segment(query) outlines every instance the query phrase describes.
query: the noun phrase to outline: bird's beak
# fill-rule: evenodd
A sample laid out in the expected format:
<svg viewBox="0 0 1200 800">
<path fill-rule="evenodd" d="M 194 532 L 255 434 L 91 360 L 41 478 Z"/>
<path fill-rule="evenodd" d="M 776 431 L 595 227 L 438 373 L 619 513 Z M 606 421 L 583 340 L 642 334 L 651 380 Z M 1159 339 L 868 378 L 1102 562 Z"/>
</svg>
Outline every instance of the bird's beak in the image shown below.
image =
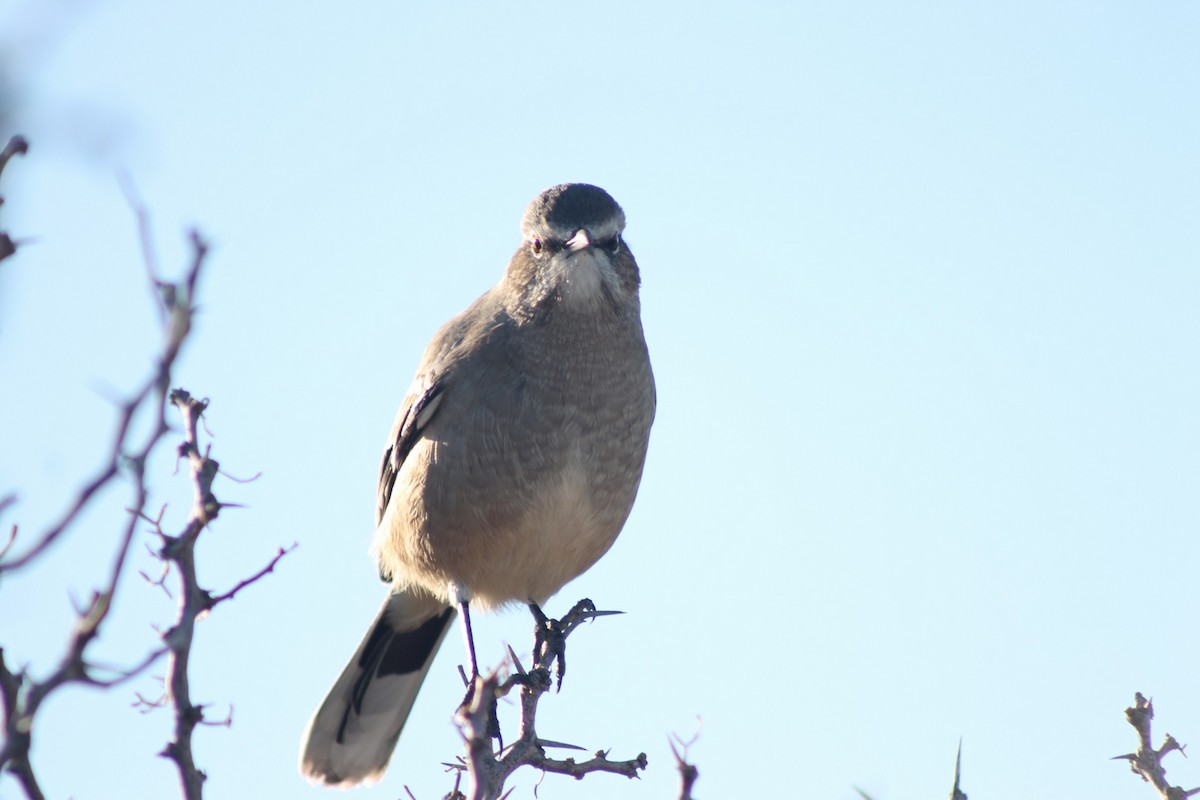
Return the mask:
<svg viewBox="0 0 1200 800">
<path fill-rule="evenodd" d="M 577 252 L 592 246 L 586 229 L 579 229 L 565 244 L 567 249 L 571 252 Z"/>
</svg>

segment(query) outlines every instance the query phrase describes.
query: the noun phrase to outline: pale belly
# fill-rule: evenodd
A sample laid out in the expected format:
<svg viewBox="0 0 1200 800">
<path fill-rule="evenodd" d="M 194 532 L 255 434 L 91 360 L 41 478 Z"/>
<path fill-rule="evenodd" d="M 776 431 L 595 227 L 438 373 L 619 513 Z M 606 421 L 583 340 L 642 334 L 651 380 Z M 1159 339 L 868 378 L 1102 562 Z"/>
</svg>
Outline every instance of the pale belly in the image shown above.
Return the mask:
<svg viewBox="0 0 1200 800">
<path fill-rule="evenodd" d="M 645 435 L 625 429 L 619 437 L 630 452 L 608 450 L 607 459 L 587 458 L 583 448 L 567 448 L 568 456 L 547 462 L 527 454 L 524 460 L 501 447 L 459 453 L 449 444 L 423 439 L 407 457 L 396 482 L 399 495 L 394 497 L 377 533 L 378 556 L 400 585 L 420 587 L 447 603 L 452 602 L 449 586 L 466 587 L 473 606 L 484 609 L 512 602 L 543 602 L 569 581 L 586 570 L 609 549 L 624 524 L 636 493 L 645 447 Z"/>
</svg>

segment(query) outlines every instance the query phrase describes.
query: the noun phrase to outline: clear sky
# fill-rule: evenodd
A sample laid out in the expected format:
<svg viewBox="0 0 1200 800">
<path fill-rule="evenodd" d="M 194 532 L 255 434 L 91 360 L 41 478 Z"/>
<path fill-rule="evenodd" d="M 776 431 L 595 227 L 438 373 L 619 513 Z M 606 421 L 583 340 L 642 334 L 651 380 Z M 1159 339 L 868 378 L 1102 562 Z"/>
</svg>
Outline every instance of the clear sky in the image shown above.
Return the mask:
<svg viewBox="0 0 1200 800">
<path fill-rule="evenodd" d="M 368 553 L 378 461 L 396 407 L 432 332 L 497 280 L 518 241 L 523 206 L 549 184 L 582 180 L 608 188 L 628 213 L 627 240 L 643 268 L 643 317 L 658 381 L 659 411 L 638 504 L 613 551 L 549 604 L 559 614 L 581 596 L 626 612 L 575 635 L 564 693 L 543 703 L 544 736 L 651 760 L 644 780 L 545 778 L 539 798 L 668 798 L 676 791 L 667 735 L 694 733 L 700 797 L 855 798 L 855 785 L 881 800 L 946 796 L 961 736 L 964 788 L 973 798 L 1150 797 L 1150 790 L 1111 757 L 1135 746 L 1122 712 L 1139 690 L 1156 698 L 1158 732 L 1200 742 L 1196 573 L 1200 559 L 1200 6 L 1196 2 L 408 4 L 0 0 L 4 133 L 23 131 L 34 147 L 3 176 L 3 227 L 36 240 L 0 269 L 0 491 L 21 494 L 0 525 L 42 531 L 102 460 L 117 398 L 147 375 L 157 338 L 133 219 L 115 176 L 127 171 L 151 210 L 163 269 L 183 267 L 186 228 L 196 224 L 215 245 L 202 288 L 203 315 L 174 382 L 209 398 L 215 458 L 250 484 L 217 483 L 218 497 L 247 506 L 224 513 L 199 549 L 204 585 L 222 590 L 298 541 L 277 572 L 201 623 L 194 653 L 194 695 L 234 726 L 199 730 L 195 745 L 210 797 L 320 798 L 295 772 L 299 738 L 309 715 L 361 637 L 384 593 Z M 131 709 L 132 691 L 156 695 L 152 678 L 106 695 L 73 688 L 51 702 L 38 722 L 35 761 L 51 795 L 93 800 L 174 795 L 176 775 L 158 753 L 171 719 Z M 0 637 L 8 657 L 44 675 L 67 641 L 73 604 L 101 582 L 129 494 L 119 490 L 40 565 L 0 585 Z M 450 714 L 459 697 L 460 641 L 448 638 L 384 781 L 356 798 L 441 797 L 450 786 L 439 765 L 459 752 Z M 119 664 L 140 659 L 174 604 L 135 574 L 155 564 L 140 550 L 96 655 Z M 482 661 L 530 647 L 526 612 L 477 620 Z M 182 526 L 191 497 L 167 447 L 154 464 L 154 505 Z M 1200 786 L 1200 767 L 1177 757 L 1171 777 Z"/>
</svg>

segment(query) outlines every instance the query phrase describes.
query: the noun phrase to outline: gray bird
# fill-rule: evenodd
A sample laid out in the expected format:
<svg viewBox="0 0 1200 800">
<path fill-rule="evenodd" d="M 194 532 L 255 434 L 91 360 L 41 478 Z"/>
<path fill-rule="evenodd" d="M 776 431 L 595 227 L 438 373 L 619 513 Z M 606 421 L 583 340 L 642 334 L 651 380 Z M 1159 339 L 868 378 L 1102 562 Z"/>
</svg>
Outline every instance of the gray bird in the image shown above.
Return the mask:
<svg viewBox="0 0 1200 800">
<path fill-rule="evenodd" d="M 514 602 L 541 604 L 592 565 L 610 548 L 629 515 L 641 478 L 656 403 L 654 382 L 640 319 L 639 269 L 623 238 L 624 211 L 603 189 L 585 184 L 564 184 L 546 190 L 529 205 L 520 224 L 524 241 L 512 257 L 502 280 L 433 336 L 393 424 L 381 466 L 374 545 L 382 579 L 393 584 L 381 610 L 350 661 L 309 723 L 302 748 L 300 772 L 311 781 L 340 787 L 378 780 L 384 771 L 431 662 L 459 608 L 470 644 L 469 608 L 488 610 Z"/>
</svg>

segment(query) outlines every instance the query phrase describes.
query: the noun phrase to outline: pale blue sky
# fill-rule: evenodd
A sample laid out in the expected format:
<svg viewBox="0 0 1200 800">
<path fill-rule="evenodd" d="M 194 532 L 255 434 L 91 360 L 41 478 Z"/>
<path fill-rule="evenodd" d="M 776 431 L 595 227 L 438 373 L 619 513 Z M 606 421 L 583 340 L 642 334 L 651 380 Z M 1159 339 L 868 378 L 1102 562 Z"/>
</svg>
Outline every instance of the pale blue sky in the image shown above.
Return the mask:
<svg viewBox="0 0 1200 800">
<path fill-rule="evenodd" d="M 195 745 L 210 797 L 326 798 L 294 769 L 302 726 L 368 625 L 384 590 L 367 555 L 378 461 L 393 413 L 433 330 L 496 281 L 517 243 L 521 210 L 544 187 L 567 180 L 601 184 L 623 204 L 644 280 L 643 310 L 661 401 L 640 498 L 622 537 L 604 560 L 550 603 L 559 614 L 581 596 L 626 611 L 573 637 L 565 692 L 543 703 L 543 735 L 651 760 L 644 780 L 545 778 L 540 798 L 671 798 L 677 786 L 666 737 L 704 727 L 694 750 L 701 797 L 789 796 L 850 800 L 857 785 L 881 800 L 946 796 L 958 737 L 964 737 L 964 789 L 974 797 L 1146 797 L 1150 791 L 1111 757 L 1134 747 L 1121 712 L 1138 690 L 1156 697 L 1159 732 L 1200 741 L 1198 605 L 1200 434 L 1200 7 L 1195 3 L 711 3 L 503 4 L 63 2 L 0 0 L 0 44 L 13 124 L 34 146 L 4 177 L 3 227 L 38 240 L 0 268 L 0 493 L 16 488 L 23 501 L 0 522 L 40 531 L 101 460 L 112 420 L 111 401 L 146 375 L 157 342 L 134 227 L 115 174 L 127 170 L 151 210 L 164 267 L 183 264 L 185 227 L 197 224 L 215 245 L 202 288 L 204 312 L 175 382 L 210 398 L 215 457 L 252 484 L 218 483 L 218 497 L 248 506 L 225 513 L 200 547 L 204 584 L 220 590 L 260 567 L 279 545 L 300 544 L 273 575 L 201 624 L 194 654 L 195 698 L 235 710 L 232 729 L 201 729 Z M 50 794 L 90 800 L 174 795 L 175 773 L 159 758 L 170 717 L 131 710 L 129 692 L 155 693 L 149 678 L 125 692 L 64 691 L 39 719 L 35 760 Z M 0 586 L 0 629 L 7 656 L 44 674 L 66 641 L 72 604 L 100 582 L 128 496 L 120 490 L 41 565 Z M 459 752 L 449 715 L 460 696 L 461 645 L 453 636 L 442 650 L 384 782 L 356 798 L 440 797 L 450 786 L 439 765 Z M 173 604 L 131 573 L 97 655 L 132 663 L 151 647 Z M 477 621 L 481 659 L 497 662 L 505 642 L 527 651 L 528 615 L 519 611 Z M 181 525 L 191 497 L 167 450 L 155 465 L 155 500 Z M 1168 764 L 1185 787 L 1200 784 L 1198 768 L 1181 758 Z"/>
</svg>

